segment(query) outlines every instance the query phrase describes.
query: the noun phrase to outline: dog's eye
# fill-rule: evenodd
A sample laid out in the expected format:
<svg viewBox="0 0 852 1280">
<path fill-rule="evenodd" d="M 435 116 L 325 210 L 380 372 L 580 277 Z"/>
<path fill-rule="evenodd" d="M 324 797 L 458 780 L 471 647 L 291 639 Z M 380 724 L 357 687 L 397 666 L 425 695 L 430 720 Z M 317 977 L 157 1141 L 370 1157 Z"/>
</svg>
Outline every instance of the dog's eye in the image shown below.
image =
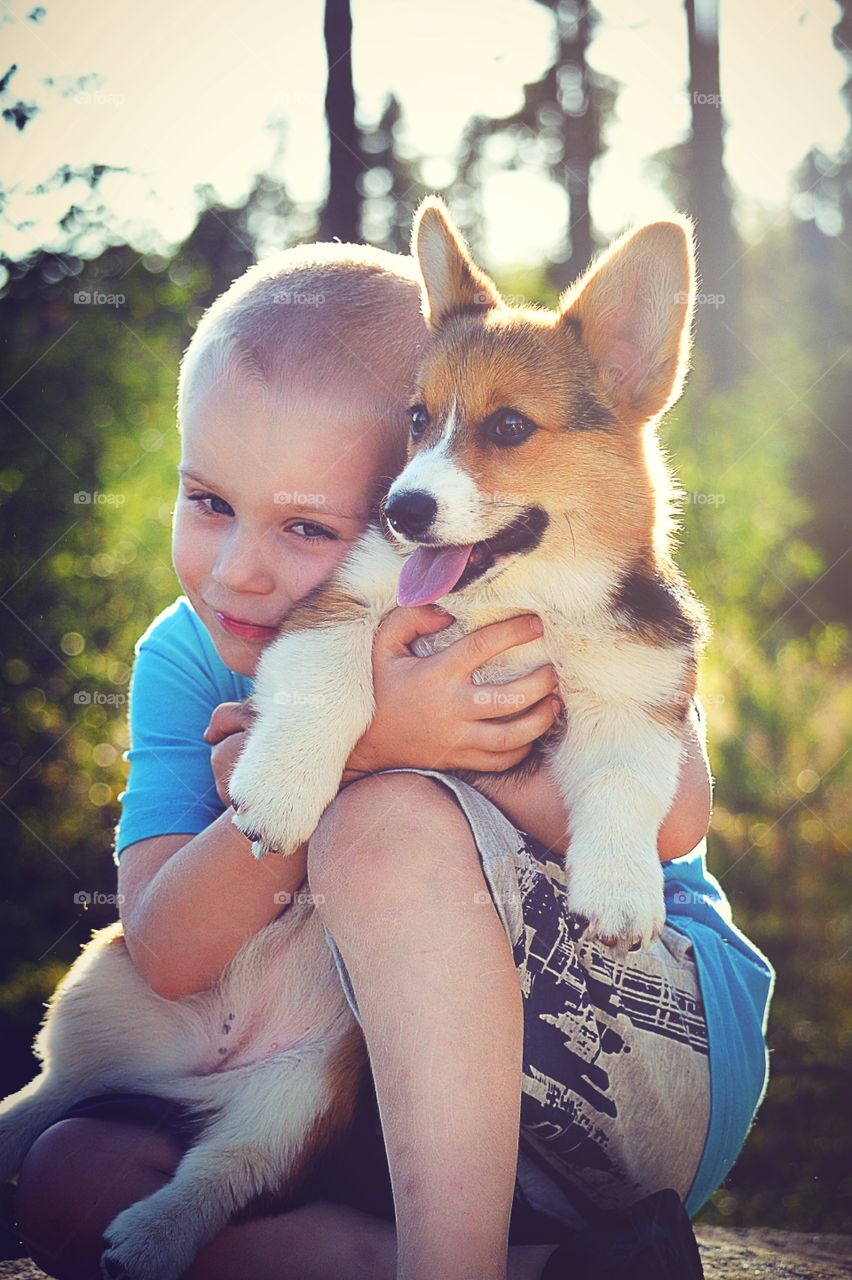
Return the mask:
<svg viewBox="0 0 852 1280">
<path fill-rule="evenodd" d="M 491 440 L 500 445 L 512 445 L 520 443 L 525 439 L 536 429 L 534 424 L 514 410 L 501 410 L 490 419 L 486 426 L 486 433 Z"/>
<path fill-rule="evenodd" d="M 419 404 L 412 406 L 409 410 L 409 417 L 411 425 L 411 435 L 413 440 L 419 440 L 430 423 L 430 418 L 425 405 Z"/>
</svg>

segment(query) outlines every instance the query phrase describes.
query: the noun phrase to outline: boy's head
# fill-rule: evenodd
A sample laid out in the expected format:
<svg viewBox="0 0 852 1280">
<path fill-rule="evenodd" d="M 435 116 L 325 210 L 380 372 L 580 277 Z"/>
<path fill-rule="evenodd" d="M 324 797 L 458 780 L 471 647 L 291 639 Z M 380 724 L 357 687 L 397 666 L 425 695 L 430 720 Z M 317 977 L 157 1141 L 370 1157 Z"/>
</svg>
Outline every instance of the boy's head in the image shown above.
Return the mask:
<svg viewBox="0 0 852 1280">
<path fill-rule="evenodd" d="M 175 515 L 173 553 L 177 575 L 228 667 L 252 675 L 261 651 L 295 603 L 329 577 L 361 533 L 388 485 L 404 464 L 408 431 L 406 405 L 427 333 L 420 309 L 420 279 L 412 259 L 363 246 L 323 244 L 289 250 L 253 267 L 208 308 L 181 362 L 177 410 L 181 435 L 181 482 Z"/>
</svg>

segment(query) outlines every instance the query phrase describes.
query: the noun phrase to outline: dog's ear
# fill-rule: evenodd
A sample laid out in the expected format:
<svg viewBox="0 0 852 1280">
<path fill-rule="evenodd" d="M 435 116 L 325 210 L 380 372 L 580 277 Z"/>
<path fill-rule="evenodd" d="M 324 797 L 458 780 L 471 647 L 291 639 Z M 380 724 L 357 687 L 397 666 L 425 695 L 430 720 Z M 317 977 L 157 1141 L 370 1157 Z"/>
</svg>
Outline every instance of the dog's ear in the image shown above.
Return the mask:
<svg viewBox="0 0 852 1280">
<path fill-rule="evenodd" d="M 649 224 L 619 238 L 560 299 L 560 317 L 579 334 L 617 411 L 647 419 L 660 414 L 676 401 L 682 390 L 688 366 L 695 304 L 696 278 L 692 223 L 686 218 Z"/>
<path fill-rule="evenodd" d="M 417 259 L 423 280 L 422 303 L 423 315 L 430 327 L 437 328 L 452 314 L 479 311 L 501 305 L 502 299 L 492 280 L 474 264 L 469 251 L 445 204 L 438 196 L 424 198 L 417 211 L 412 228 L 412 254 Z"/>
</svg>

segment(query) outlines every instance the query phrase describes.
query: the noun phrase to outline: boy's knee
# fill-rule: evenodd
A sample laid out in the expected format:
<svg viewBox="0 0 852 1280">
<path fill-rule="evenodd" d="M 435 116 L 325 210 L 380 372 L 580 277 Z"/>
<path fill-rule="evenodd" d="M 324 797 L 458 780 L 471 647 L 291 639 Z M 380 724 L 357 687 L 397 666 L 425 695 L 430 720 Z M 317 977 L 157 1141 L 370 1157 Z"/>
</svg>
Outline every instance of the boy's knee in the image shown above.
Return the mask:
<svg viewBox="0 0 852 1280">
<path fill-rule="evenodd" d="M 104 1230 L 120 1210 L 146 1195 L 169 1176 L 182 1154 L 176 1143 L 166 1135 L 103 1120 L 72 1118 L 52 1124 L 33 1144 L 19 1173 L 15 1201 L 16 1222 L 22 1239 L 35 1263 L 57 1280 L 88 1280 L 97 1274 Z"/>
<path fill-rule="evenodd" d="M 449 856 L 468 861 L 479 857 L 466 818 L 451 793 L 439 781 L 416 774 L 394 773 L 372 775 L 343 789 L 326 811 L 308 845 L 308 875 L 312 892 L 326 897 L 342 891 L 349 899 L 361 886 L 373 901 L 382 884 L 391 880 L 399 888 L 407 870 L 416 876 L 432 858 L 445 864 Z"/>
</svg>

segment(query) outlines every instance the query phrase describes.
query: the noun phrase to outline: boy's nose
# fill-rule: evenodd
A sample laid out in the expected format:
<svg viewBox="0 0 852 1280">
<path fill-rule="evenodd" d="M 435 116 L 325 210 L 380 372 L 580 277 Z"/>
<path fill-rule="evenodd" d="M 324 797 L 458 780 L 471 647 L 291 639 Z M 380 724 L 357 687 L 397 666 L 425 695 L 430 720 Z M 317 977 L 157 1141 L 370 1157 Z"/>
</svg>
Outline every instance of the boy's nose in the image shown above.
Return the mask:
<svg viewBox="0 0 852 1280">
<path fill-rule="evenodd" d="M 234 592 L 268 590 L 271 584 L 271 575 L 258 539 L 232 538 L 222 547 L 213 568 L 213 577 L 223 586 Z"/>
<path fill-rule="evenodd" d="M 384 510 L 389 523 L 399 533 L 412 537 L 416 537 L 423 534 L 433 522 L 437 511 L 437 503 L 431 495 L 423 491 L 415 491 L 400 492 L 387 500 Z"/>
</svg>

